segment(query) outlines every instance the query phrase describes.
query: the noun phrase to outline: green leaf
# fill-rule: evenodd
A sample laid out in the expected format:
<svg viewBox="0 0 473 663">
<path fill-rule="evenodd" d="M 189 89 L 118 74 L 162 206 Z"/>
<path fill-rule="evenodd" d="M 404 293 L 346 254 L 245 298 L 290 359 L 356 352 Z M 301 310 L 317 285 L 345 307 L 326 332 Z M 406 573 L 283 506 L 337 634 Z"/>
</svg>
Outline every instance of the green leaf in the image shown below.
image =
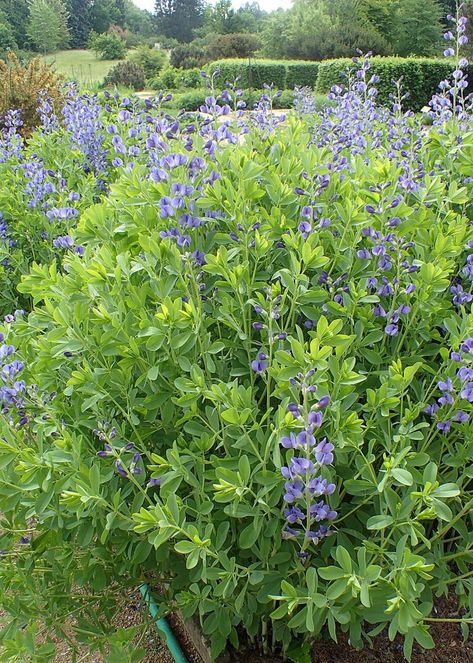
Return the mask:
<svg viewBox="0 0 473 663">
<path fill-rule="evenodd" d="M 413 478 L 411 473 L 407 470 L 399 468 L 396 468 L 391 471 L 393 477 L 396 481 L 402 485 L 409 486 L 413 485 Z"/>
<path fill-rule="evenodd" d="M 393 524 L 394 520 L 393 516 L 387 515 L 378 515 L 372 517 L 368 519 L 367 524 L 367 529 L 372 530 L 380 530 L 386 528 Z"/>
<path fill-rule="evenodd" d="M 348 587 L 346 579 L 343 578 L 334 582 L 334 583 L 329 586 L 326 592 L 326 595 L 329 600 L 334 600 L 338 598 L 347 591 Z"/>
<path fill-rule="evenodd" d="M 347 573 L 339 567 L 331 566 L 333 567 L 322 567 L 317 570 L 318 573 L 321 578 L 327 580 L 334 580 L 342 578 L 347 576 Z"/>
<path fill-rule="evenodd" d="M 335 555 L 336 559 L 344 571 L 349 575 L 352 571 L 352 561 L 349 553 L 343 546 L 338 546 L 336 550 Z"/>
</svg>

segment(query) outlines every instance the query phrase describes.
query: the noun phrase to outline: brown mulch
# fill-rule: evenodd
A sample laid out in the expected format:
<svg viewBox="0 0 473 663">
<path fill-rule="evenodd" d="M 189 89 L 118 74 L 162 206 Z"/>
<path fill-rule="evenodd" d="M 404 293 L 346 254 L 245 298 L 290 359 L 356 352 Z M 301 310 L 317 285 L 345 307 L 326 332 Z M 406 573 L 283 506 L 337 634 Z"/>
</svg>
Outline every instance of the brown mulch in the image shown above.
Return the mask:
<svg viewBox="0 0 473 663">
<path fill-rule="evenodd" d="M 338 644 L 332 641 L 318 641 L 313 648 L 312 659 L 313 663 L 405 663 L 401 638 L 397 638 L 393 643 L 389 639 L 385 631 L 373 639 L 373 649 L 356 650 L 350 647 L 345 636 Z M 464 643 L 459 623 L 440 622 L 430 623 L 430 631 L 436 646 L 431 650 L 424 650 L 415 644 L 413 648 L 412 663 L 473 663 L 473 633 Z M 454 595 L 448 598 L 439 600 L 432 617 L 446 619 L 459 617 L 456 598 Z"/>
<path fill-rule="evenodd" d="M 331 640 L 320 640 L 315 643 L 312 650 L 312 663 L 406 663 L 403 653 L 402 638 L 397 638 L 393 643 L 389 639 L 385 631 L 373 639 L 373 647 L 357 650 L 350 646 L 346 635 L 340 634 L 338 645 Z M 459 623 L 431 623 L 430 632 L 435 642 L 435 649 L 429 650 L 423 650 L 414 644 L 411 663 L 473 663 L 473 632 L 465 643 L 462 637 Z M 279 663 L 282 659 L 275 657 L 269 657 L 259 656 L 249 649 L 245 649 L 233 655 L 232 660 L 236 663 Z M 456 606 L 456 598 L 453 596 L 448 599 L 443 599 L 438 602 L 436 612 L 432 615 L 437 618 L 458 618 L 458 612 Z"/>
<path fill-rule="evenodd" d="M 373 639 L 373 647 L 369 649 L 356 650 L 349 646 L 346 635 L 340 634 L 338 644 L 330 640 L 320 640 L 315 643 L 312 652 L 312 663 L 404 663 L 401 638 L 391 642 L 383 631 Z M 436 645 L 435 649 L 426 651 L 414 645 L 412 663 L 473 663 L 473 633 L 464 643 L 458 623 L 431 623 L 430 631 Z M 123 603 L 123 609 L 115 623 L 118 628 L 124 628 L 140 625 L 147 630 L 141 645 L 147 653 L 143 663 L 173 663 L 173 659 L 153 624 L 149 622 L 147 610 L 139 592 L 132 592 Z M 275 656 L 262 656 L 253 648 L 247 647 L 238 652 L 232 652 L 225 660 L 234 663 L 280 663 L 282 659 Z M 170 616 L 169 621 L 190 663 L 201 663 L 201 659 L 196 652 L 181 623 L 176 616 Z M 435 618 L 458 618 L 455 596 L 453 596 L 438 602 Z M 57 653 L 53 663 L 70 663 L 72 653 L 67 643 L 56 640 Z M 102 663 L 103 659 L 94 652 L 81 648 L 81 663 Z"/>
</svg>

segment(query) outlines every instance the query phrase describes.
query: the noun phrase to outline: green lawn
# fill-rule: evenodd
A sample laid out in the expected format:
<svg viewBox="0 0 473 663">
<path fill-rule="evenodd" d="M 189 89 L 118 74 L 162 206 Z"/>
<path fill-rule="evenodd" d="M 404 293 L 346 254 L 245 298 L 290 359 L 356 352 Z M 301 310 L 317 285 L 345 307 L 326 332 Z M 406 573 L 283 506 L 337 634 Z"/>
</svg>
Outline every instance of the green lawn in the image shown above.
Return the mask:
<svg viewBox="0 0 473 663">
<path fill-rule="evenodd" d="M 64 50 L 43 57 L 47 63 L 54 65 L 58 72 L 62 74 L 69 80 L 75 80 L 84 85 L 90 85 L 102 82 L 111 67 L 115 65 L 117 61 L 102 60 L 98 59 L 95 53 L 90 50 Z"/>
</svg>

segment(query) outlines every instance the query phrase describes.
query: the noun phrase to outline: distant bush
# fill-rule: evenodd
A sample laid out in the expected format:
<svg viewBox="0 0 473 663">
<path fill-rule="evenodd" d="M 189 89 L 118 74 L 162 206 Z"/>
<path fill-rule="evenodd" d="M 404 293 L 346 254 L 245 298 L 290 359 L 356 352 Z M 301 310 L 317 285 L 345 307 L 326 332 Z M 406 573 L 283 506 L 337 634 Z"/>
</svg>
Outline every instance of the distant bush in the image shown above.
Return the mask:
<svg viewBox="0 0 473 663">
<path fill-rule="evenodd" d="M 9 53 L 6 60 L 0 60 L 0 130 L 3 126 L 5 115 L 8 110 L 14 109 L 20 111 L 23 124 L 20 131 L 27 136 L 40 121 L 38 109 L 41 96 L 48 98 L 50 105 L 57 111 L 62 105 L 64 96 L 62 90 L 62 78 L 54 72 L 51 66 L 46 64 L 39 58 L 34 58 L 28 65 L 23 65 L 13 51 Z"/>
<path fill-rule="evenodd" d="M 393 91 L 393 82 L 402 78 L 403 88 L 408 95 L 404 105 L 416 112 L 426 105 L 437 90 L 439 81 L 450 76 L 455 66 L 451 61 L 423 58 L 375 57 L 370 60 L 370 68 L 369 73 L 378 75 L 381 80 L 377 83 L 379 104 L 390 104 L 390 95 Z M 317 82 L 317 91 L 321 93 L 328 92 L 333 85 L 347 83 L 346 73 L 354 68 L 353 62 L 350 58 L 330 60 L 319 63 L 319 70 Z"/>
<path fill-rule="evenodd" d="M 218 34 L 213 36 L 208 44 L 207 51 L 210 59 L 233 58 L 248 58 L 261 48 L 261 42 L 257 35 L 244 33 L 233 33 L 229 34 Z"/>
<path fill-rule="evenodd" d="M 160 35 L 153 38 L 154 42 L 160 45 L 160 48 L 170 50 L 178 46 L 179 44 L 178 40 L 172 37 Z"/>
<path fill-rule="evenodd" d="M 124 61 L 119 63 L 110 70 L 104 80 L 104 85 L 121 85 L 132 88 L 136 91 L 144 89 L 146 83 L 144 70 L 142 66 L 130 61 Z"/>
<path fill-rule="evenodd" d="M 152 89 L 159 90 L 176 89 L 176 79 L 177 75 L 181 71 L 172 67 L 168 67 L 162 71 L 160 75 L 151 80 L 149 83 Z"/>
<path fill-rule="evenodd" d="M 128 32 L 125 41 L 125 46 L 129 49 L 137 48 L 144 45 L 151 48 L 155 45 L 148 40 L 150 39 L 143 38 L 143 36 L 132 32 Z"/>
<path fill-rule="evenodd" d="M 190 43 L 188 44 L 180 44 L 171 50 L 170 63 L 172 67 L 184 69 L 189 69 L 202 66 L 210 60 L 206 50 L 203 46 Z"/>
<path fill-rule="evenodd" d="M 178 94 L 174 96 L 172 106 L 175 108 L 190 111 L 197 111 L 205 103 L 205 99 L 210 95 L 208 89 L 197 89 L 186 93 Z"/>
<path fill-rule="evenodd" d="M 89 42 L 90 48 L 96 52 L 98 57 L 104 60 L 119 60 L 124 58 L 126 53 L 126 46 L 124 40 L 114 33 L 105 33 L 103 34 L 93 34 Z"/>
<path fill-rule="evenodd" d="M 167 60 L 165 53 L 161 50 L 150 48 L 146 46 L 141 46 L 129 54 L 128 59 L 132 62 L 139 65 L 143 68 L 146 78 L 152 78 L 157 76 L 163 68 Z"/>
<path fill-rule="evenodd" d="M 200 68 L 195 68 L 191 69 L 181 70 L 176 70 L 176 74 L 174 79 L 176 88 L 198 88 L 202 86 L 203 82 Z"/>
</svg>

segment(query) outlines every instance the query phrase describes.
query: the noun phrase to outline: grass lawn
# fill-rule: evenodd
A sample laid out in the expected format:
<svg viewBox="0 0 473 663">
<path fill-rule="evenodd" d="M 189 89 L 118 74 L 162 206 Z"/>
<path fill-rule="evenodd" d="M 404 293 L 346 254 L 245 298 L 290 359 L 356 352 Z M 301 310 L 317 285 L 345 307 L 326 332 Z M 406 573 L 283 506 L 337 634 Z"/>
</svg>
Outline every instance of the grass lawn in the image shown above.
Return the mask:
<svg viewBox="0 0 473 663">
<path fill-rule="evenodd" d="M 90 50 L 64 50 L 43 57 L 48 64 L 53 64 L 58 72 L 62 74 L 69 80 L 75 80 L 84 85 L 91 85 L 102 82 L 111 67 L 115 65 L 118 61 L 102 60 L 98 59 L 95 53 Z"/>
</svg>

